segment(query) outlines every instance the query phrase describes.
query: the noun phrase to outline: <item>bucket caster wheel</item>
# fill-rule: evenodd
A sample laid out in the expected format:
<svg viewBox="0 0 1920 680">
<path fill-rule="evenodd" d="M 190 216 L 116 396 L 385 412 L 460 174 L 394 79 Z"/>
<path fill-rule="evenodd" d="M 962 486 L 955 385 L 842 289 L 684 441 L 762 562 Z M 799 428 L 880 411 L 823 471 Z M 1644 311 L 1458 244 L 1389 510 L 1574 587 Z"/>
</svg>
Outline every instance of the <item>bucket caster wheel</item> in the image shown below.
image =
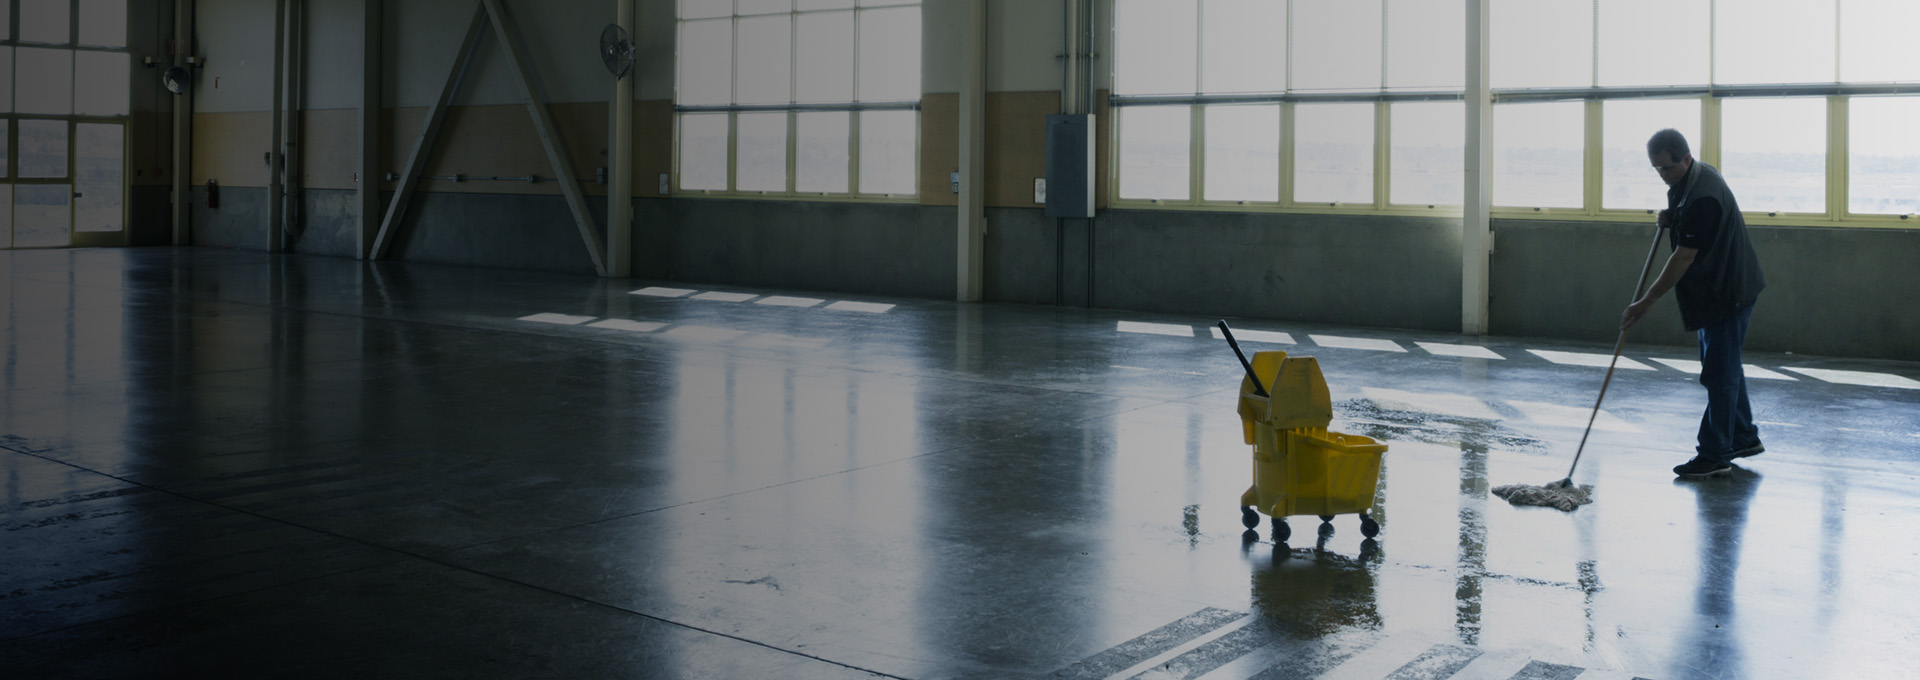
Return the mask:
<svg viewBox="0 0 1920 680">
<path fill-rule="evenodd" d="M 1259 517 L 1257 512 L 1252 507 L 1241 507 L 1243 526 L 1249 529 L 1253 529 L 1257 527 L 1259 523 Z"/>
<path fill-rule="evenodd" d="M 1291 530 L 1288 524 L 1284 520 L 1279 517 L 1272 518 L 1272 531 L 1275 543 L 1284 543 L 1291 537 Z"/>
<path fill-rule="evenodd" d="M 1361 523 L 1361 532 L 1365 537 L 1370 538 L 1376 537 L 1380 530 L 1379 524 L 1367 514 L 1360 515 Z"/>
</svg>

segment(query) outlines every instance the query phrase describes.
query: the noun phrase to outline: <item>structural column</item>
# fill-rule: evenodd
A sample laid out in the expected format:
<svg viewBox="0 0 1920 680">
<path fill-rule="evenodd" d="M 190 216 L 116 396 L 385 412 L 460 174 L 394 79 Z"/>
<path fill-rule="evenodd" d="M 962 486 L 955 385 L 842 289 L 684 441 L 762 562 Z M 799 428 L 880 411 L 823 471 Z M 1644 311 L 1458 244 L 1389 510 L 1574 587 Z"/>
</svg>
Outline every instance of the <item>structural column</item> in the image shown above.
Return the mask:
<svg viewBox="0 0 1920 680">
<path fill-rule="evenodd" d="M 382 63 L 383 31 L 383 0 L 363 0 L 363 33 L 362 94 L 357 115 L 360 146 L 358 163 L 355 203 L 358 208 L 358 227 L 356 231 L 356 253 L 361 260 L 370 258 L 374 241 L 382 219 L 381 189 L 383 184 L 380 130 L 381 126 L 384 67 Z"/>
<path fill-rule="evenodd" d="M 285 109 L 283 98 L 286 87 L 285 59 L 288 0 L 276 0 L 275 9 L 269 149 L 265 156 L 269 174 L 269 190 L 267 251 L 273 253 L 283 252 L 286 246 L 282 211 L 285 198 L 283 178 L 283 117 Z"/>
<path fill-rule="evenodd" d="M 959 157 L 960 189 L 957 231 L 957 301 L 976 302 L 983 298 L 984 259 L 983 254 L 985 229 L 984 210 L 985 102 L 986 94 L 986 0 L 965 0 L 969 17 L 964 27 L 962 56 L 965 82 L 959 94 Z"/>
<path fill-rule="evenodd" d="M 1492 125 L 1493 110 L 1489 77 L 1489 0 L 1465 0 L 1467 33 L 1465 62 L 1466 68 L 1463 220 L 1461 246 L 1462 268 L 1462 334 L 1485 335 L 1488 331 L 1490 286 L 1489 273 L 1493 239 L 1490 224 L 1490 204 Z"/>
<path fill-rule="evenodd" d="M 633 129 L 633 86 L 636 68 L 630 68 L 627 73 L 616 80 L 612 96 L 611 117 L 612 132 L 609 138 L 609 178 L 606 270 L 604 276 L 623 278 L 631 275 L 631 246 L 633 175 L 632 133 Z M 616 23 L 630 36 L 636 36 L 634 0 L 617 0 Z"/>
<path fill-rule="evenodd" d="M 174 7 L 174 51 L 171 65 L 187 69 L 188 75 L 186 91 L 173 97 L 172 153 L 172 227 L 171 244 L 177 246 L 189 245 L 191 160 L 193 97 L 200 73 L 196 72 L 188 60 L 198 61 L 194 49 L 194 0 L 176 0 Z"/>
</svg>

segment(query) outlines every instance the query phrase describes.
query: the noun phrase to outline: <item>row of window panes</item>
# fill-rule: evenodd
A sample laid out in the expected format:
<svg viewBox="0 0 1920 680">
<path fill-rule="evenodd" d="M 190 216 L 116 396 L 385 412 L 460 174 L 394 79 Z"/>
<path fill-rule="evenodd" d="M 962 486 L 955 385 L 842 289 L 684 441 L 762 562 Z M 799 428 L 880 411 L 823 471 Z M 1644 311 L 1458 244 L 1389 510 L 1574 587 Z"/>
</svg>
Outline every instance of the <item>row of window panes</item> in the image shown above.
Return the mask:
<svg viewBox="0 0 1920 680">
<path fill-rule="evenodd" d="M 688 113 L 679 116 L 679 182 L 681 190 L 816 194 L 911 195 L 917 192 L 917 111 Z M 858 123 L 858 186 L 850 188 L 853 128 Z M 735 126 L 735 141 L 732 159 L 734 182 L 729 187 L 728 126 Z M 788 178 L 788 153 L 793 154 L 794 177 Z M 788 132 L 795 131 L 790 144 Z"/>
<path fill-rule="evenodd" d="M 20 42 L 64 45 L 77 43 L 84 46 L 116 48 L 125 46 L 127 30 L 127 0 L 78 0 L 80 21 L 76 36 L 73 30 L 71 0 L 17 0 L 20 19 L 16 39 Z M 0 0 L 0 41 L 13 37 L 8 0 Z"/>
<path fill-rule="evenodd" d="M 1912 0 L 1491 0 L 1490 80 L 1493 88 L 1580 87 L 1639 87 L 1676 85 L 1920 81 L 1920 52 L 1912 49 L 1911 28 L 1920 24 L 1920 3 Z M 1344 0 L 1291 0 L 1292 31 L 1288 30 L 1289 3 L 1275 0 L 1117 0 L 1114 47 L 1116 95 L 1276 92 L 1288 89 L 1288 54 L 1292 54 L 1292 90 L 1457 89 L 1464 87 L 1465 11 L 1459 0 L 1390 0 Z"/>
<path fill-rule="evenodd" d="M 128 114 L 130 86 L 130 58 L 127 53 L 64 49 L 0 46 L 0 113 L 16 113 L 34 115 L 72 115 L 123 116 Z"/>
<path fill-rule="evenodd" d="M 12 247 L 68 246 L 70 229 L 81 232 L 116 232 L 122 230 L 124 173 L 123 163 L 125 128 L 122 124 L 76 123 L 54 120 L 19 120 L 18 127 L 20 152 L 18 162 L 21 179 L 67 179 L 69 125 L 71 125 L 75 158 L 73 184 L 11 184 L 0 182 L 0 234 L 8 235 L 3 244 Z M 9 160 L 5 141 L 15 121 L 0 119 L 0 179 L 4 179 Z"/>
<path fill-rule="evenodd" d="M 742 104 L 836 103 L 860 101 L 912 101 L 920 98 L 920 56 L 921 12 L 918 6 L 871 9 L 691 20 L 679 23 L 677 104 L 695 106 Z"/>
<path fill-rule="evenodd" d="M 678 0 L 678 16 L 682 19 L 690 19 L 724 17 L 735 15 L 760 15 L 867 7 L 914 5 L 920 4 L 920 0 L 737 0 L 710 0 Z"/>
<path fill-rule="evenodd" d="M 1826 213 L 1826 98 L 1748 99 L 1720 100 L 1721 167 L 1745 212 Z M 1496 104 L 1494 111 L 1492 199 L 1498 206 L 1582 209 L 1584 201 L 1585 102 Z M 1920 213 L 1920 128 L 1920 97 L 1856 97 L 1849 100 L 1848 211 L 1859 215 Z M 1374 103 L 1294 104 L 1293 202 L 1298 203 L 1374 203 Z M 1407 102 L 1390 104 L 1388 173 L 1389 203 L 1399 205 L 1460 205 L 1463 193 L 1464 104 L 1456 102 Z M 1635 210 L 1664 208 L 1666 188 L 1649 167 L 1644 144 L 1654 131 L 1670 126 L 1682 132 L 1700 157 L 1700 99 L 1606 101 L 1602 105 L 1601 208 Z M 1280 105 L 1211 105 L 1203 108 L 1204 201 L 1278 202 L 1281 138 Z M 1190 201 L 1192 109 L 1182 106 L 1139 106 L 1119 109 L 1119 197 L 1124 200 Z"/>
</svg>

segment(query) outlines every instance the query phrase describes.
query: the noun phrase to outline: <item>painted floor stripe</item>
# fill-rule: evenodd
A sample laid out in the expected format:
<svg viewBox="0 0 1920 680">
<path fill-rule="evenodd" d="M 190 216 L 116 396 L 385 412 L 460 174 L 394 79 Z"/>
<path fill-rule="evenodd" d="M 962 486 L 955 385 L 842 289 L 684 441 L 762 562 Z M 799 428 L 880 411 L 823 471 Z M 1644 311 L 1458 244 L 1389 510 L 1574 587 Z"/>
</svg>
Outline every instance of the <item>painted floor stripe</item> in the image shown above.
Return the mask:
<svg viewBox="0 0 1920 680">
<path fill-rule="evenodd" d="M 1450 676 L 1443 676 L 1450 680 L 1511 680 L 1532 662 L 1528 655 L 1518 650 L 1506 650 L 1483 654 L 1471 660 Z"/>
<path fill-rule="evenodd" d="M 1085 680 L 1108 677 L 1145 659 L 1157 656 L 1217 628 L 1242 618 L 1244 614 L 1213 608 L 1206 608 L 1141 635 L 1053 673 L 1050 677 L 1059 680 Z"/>
<path fill-rule="evenodd" d="M 1310 334 L 1309 338 L 1319 346 L 1337 348 L 1397 352 L 1406 352 L 1405 348 L 1391 340 L 1314 334 Z"/>
<path fill-rule="evenodd" d="M 1534 659 L 1508 680 L 1571 680 L 1582 675 L 1585 669 L 1579 667 L 1548 663 Z"/>
<path fill-rule="evenodd" d="M 1433 355 L 1504 360 L 1505 357 L 1491 350 L 1481 346 L 1426 342 L 1416 342 L 1415 344 Z"/>
<path fill-rule="evenodd" d="M 606 319 L 587 324 L 592 327 L 634 332 L 651 332 L 668 325 L 661 322 L 643 322 L 625 319 Z"/>
<path fill-rule="evenodd" d="M 1376 643 L 1376 638 L 1354 642 L 1337 642 L 1320 639 L 1316 640 L 1283 640 L 1269 644 L 1217 668 L 1195 680 L 1307 680 L 1320 677 L 1324 672 L 1346 661 Z"/>
<path fill-rule="evenodd" d="M 1745 378 L 1795 381 L 1797 379 L 1768 369 L 1750 364 L 1746 364 L 1742 366 Z M 1702 372 L 1701 362 L 1693 360 L 1661 358 L 1656 357 L 1651 360 L 1665 365 L 1688 374 L 1697 375 Z"/>
<path fill-rule="evenodd" d="M 1259 621 L 1259 614 L 1247 618 L 1255 620 L 1247 625 L 1231 631 L 1184 653 L 1132 676 L 1132 680 L 1187 680 L 1198 677 L 1217 669 L 1260 648 L 1276 635 L 1270 627 Z"/>
<path fill-rule="evenodd" d="M 517 320 L 564 325 L 577 325 L 593 320 L 597 317 L 561 314 L 557 313 L 538 313 L 521 317 Z"/>
<path fill-rule="evenodd" d="M 1594 430 L 1624 432 L 1640 432 L 1641 429 L 1601 409 L 1596 416 L 1590 407 L 1586 408 L 1517 400 L 1506 400 L 1507 404 L 1522 412 L 1530 421 L 1545 425 L 1585 429 L 1591 417 Z"/>
<path fill-rule="evenodd" d="M 1606 368 L 1612 360 L 1613 355 L 1547 350 L 1529 349 L 1528 352 L 1536 355 L 1543 359 L 1557 364 Z M 1622 369 L 1655 371 L 1655 368 L 1622 355 L 1619 359 L 1617 366 Z"/>
<path fill-rule="evenodd" d="M 1390 638 L 1354 656 L 1322 676 L 1319 680 L 1379 680 L 1425 657 L 1430 650 L 1449 646 L 1434 646 L 1430 642 L 1407 638 Z"/>
<path fill-rule="evenodd" d="M 1249 342 L 1262 342 L 1278 344 L 1297 344 L 1292 335 L 1284 332 L 1240 329 L 1233 331 L 1236 341 Z M 1225 334 L 1216 326 L 1209 328 L 1212 337 L 1217 340 L 1225 340 Z"/>
<path fill-rule="evenodd" d="M 1260 619 L 1258 614 L 1244 616 L 1226 624 L 1215 628 L 1174 647 L 1108 676 L 1107 680 L 1140 679 L 1146 673 L 1209 643 L 1243 629 Z"/>
<path fill-rule="evenodd" d="M 817 306 L 825 301 L 821 299 L 773 295 L 757 300 L 755 304 L 772 306 L 799 307 L 803 308 Z"/>
<path fill-rule="evenodd" d="M 1474 419 L 1498 420 L 1502 417 L 1485 402 L 1477 398 L 1461 394 L 1435 393 L 1422 393 L 1386 388 L 1362 387 L 1362 394 L 1381 408 L 1410 411 Z"/>
<path fill-rule="evenodd" d="M 888 303 L 879 303 L 848 301 L 839 301 L 827 305 L 825 309 L 840 311 L 848 311 L 868 313 L 884 313 L 893 309 L 896 305 Z"/>
<path fill-rule="evenodd" d="M 690 289 L 676 288 L 653 286 L 631 291 L 628 294 L 635 295 L 650 296 L 672 298 L 684 297 L 697 291 Z"/>
<path fill-rule="evenodd" d="M 1791 367 L 1784 367 L 1785 369 L 1831 383 L 1909 389 L 1920 389 L 1920 382 L 1902 376 L 1890 374 L 1844 370 Z"/>
<path fill-rule="evenodd" d="M 1118 321 L 1115 329 L 1120 332 L 1165 335 L 1183 337 L 1194 337 L 1193 327 L 1187 325 L 1125 321 Z"/>
<path fill-rule="evenodd" d="M 1416 658 L 1385 676 L 1385 680 L 1437 680 L 1455 677 L 1455 673 L 1459 672 L 1484 658 L 1482 650 L 1451 645 L 1435 645 Z"/>
<path fill-rule="evenodd" d="M 693 299 L 727 302 L 741 302 L 752 299 L 759 296 L 754 294 L 714 291 L 710 291 L 692 295 Z"/>
</svg>

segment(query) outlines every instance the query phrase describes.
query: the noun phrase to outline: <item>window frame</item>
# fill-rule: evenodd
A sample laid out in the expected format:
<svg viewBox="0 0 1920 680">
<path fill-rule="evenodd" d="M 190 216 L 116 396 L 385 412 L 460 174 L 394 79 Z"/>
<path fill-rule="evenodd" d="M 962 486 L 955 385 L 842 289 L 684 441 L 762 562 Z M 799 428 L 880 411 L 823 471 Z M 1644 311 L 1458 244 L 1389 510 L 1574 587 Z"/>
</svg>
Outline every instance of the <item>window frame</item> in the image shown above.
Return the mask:
<svg viewBox="0 0 1920 680">
<path fill-rule="evenodd" d="M 131 90 L 127 94 L 127 113 L 115 115 L 79 114 L 72 103 L 80 97 L 78 55 L 83 52 L 126 54 L 129 86 L 135 81 L 132 71 L 137 63 L 127 37 L 123 34 L 120 46 L 103 46 L 83 43 L 80 38 L 82 14 L 81 0 L 68 0 L 67 39 L 63 42 L 24 41 L 18 38 L 21 29 L 19 0 L 3 2 L 7 24 L 4 31 L 0 31 L 0 46 L 13 51 L 12 61 L 15 71 L 8 96 L 11 103 L 0 116 L 7 124 L 0 141 L 5 147 L 4 176 L 0 181 L 11 195 L 19 185 L 65 186 L 70 194 L 79 189 L 78 126 L 86 124 L 119 126 L 121 130 L 120 230 L 114 231 L 81 231 L 76 227 L 79 211 L 78 197 L 69 197 L 67 243 L 56 246 L 13 246 L 13 232 L 17 221 L 13 213 L 7 214 L 4 230 L 0 230 L 0 250 L 23 250 L 49 248 L 113 247 L 127 245 L 131 218 L 132 160 L 128 140 L 134 103 Z M 64 114 L 20 113 L 17 92 L 19 87 L 18 52 L 21 48 L 65 51 L 70 61 L 69 110 Z M 66 169 L 64 176 L 24 178 L 19 173 L 20 153 L 19 140 L 21 121 L 60 121 L 66 125 Z M 10 197 L 6 204 L 9 210 L 18 211 L 17 197 Z M 124 30 L 133 30 L 130 17 Z M 131 12 L 131 0 L 127 0 L 127 12 Z"/>
<path fill-rule="evenodd" d="M 801 10 L 790 0 L 787 11 L 789 36 L 787 62 L 791 70 L 798 61 L 800 16 L 843 13 L 852 14 L 851 58 L 853 102 L 805 103 L 797 102 L 798 74 L 789 73 L 787 104 L 750 104 L 681 105 L 677 98 L 681 70 L 676 63 L 674 112 L 670 191 L 675 196 L 710 198 L 788 200 L 848 203 L 918 204 L 920 198 L 920 163 L 923 153 L 922 119 L 916 114 L 913 144 L 914 191 L 905 194 L 860 192 L 860 136 L 863 113 L 870 111 L 921 111 L 924 95 L 908 101 L 863 101 L 859 99 L 860 32 L 862 15 L 870 11 L 897 10 L 906 6 L 920 9 L 923 28 L 925 19 L 923 1 L 915 0 L 872 6 L 856 3 L 853 7 Z M 814 112 L 847 112 L 849 120 L 847 166 L 847 192 L 798 191 L 799 136 L 799 115 Z M 743 114 L 784 113 L 786 129 L 785 146 L 785 187 L 781 190 L 739 190 L 739 116 Z M 682 121 L 686 115 L 723 113 L 727 115 L 726 189 L 690 189 L 682 186 Z M 740 20 L 775 16 L 779 13 L 739 14 L 739 1 L 733 1 L 733 13 L 726 18 L 732 30 L 732 61 L 729 72 L 729 101 L 738 100 L 738 71 L 741 57 Z M 689 21 L 718 21 L 721 17 L 681 19 L 676 5 L 676 37 L 679 26 Z"/>
<path fill-rule="evenodd" d="M 1114 116 L 1107 140 L 1112 153 L 1108 183 L 1109 207 L 1123 209 L 1253 212 L 1281 214 L 1360 214 L 1458 217 L 1464 212 L 1460 204 L 1401 204 L 1391 202 L 1392 102 L 1465 100 L 1460 89 L 1417 90 L 1390 89 L 1384 67 L 1380 90 L 1335 93 L 1293 91 L 1293 23 L 1286 27 L 1288 90 L 1269 93 L 1158 95 L 1111 95 L 1106 115 Z M 1826 131 L 1825 210 L 1817 212 L 1742 211 L 1748 224 L 1771 226 L 1829 226 L 1875 228 L 1920 228 L 1920 211 L 1904 214 L 1858 213 L 1850 212 L 1849 103 L 1856 97 L 1920 97 L 1920 80 L 1889 83 L 1839 83 L 1845 41 L 1835 41 L 1836 82 L 1753 85 L 1718 85 L 1710 63 L 1707 84 L 1691 86 L 1601 87 L 1597 85 L 1601 40 L 1592 40 L 1596 68 L 1587 87 L 1493 89 L 1493 104 L 1558 101 L 1584 102 L 1582 207 L 1489 206 L 1495 219 L 1539 219 L 1592 222 L 1644 222 L 1654 209 L 1601 208 L 1604 189 L 1604 102 L 1619 99 L 1697 99 L 1700 103 L 1700 139 L 1691 139 L 1697 159 L 1720 166 L 1720 103 L 1734 97 L 1824 97 L 1828 103 Z M 1294 105 L 1300 102 L 1375 101 L 1374 201 L 1367 203 L 1304 203 L 1294 200 Z M 1273 103 L 1281 105 L 1280 182 L 1278 201 L 1205 201 L 1205 106 L 1232 103 Z M 1191 108 L 1188 199 L 1127 199 L 1120 194 L 1123 146 L 1120 135 L 1127 108 L 1175 104 Z M 1196 21 L 1196 51 L 1204 44 L 1204 21 Z M 1710 18 L 1718 0 L 1707 0 Z M 1391 54 L 1383 54 L 1382 64 L 1392 64 Z M 1196 73 L 1195 83 L 1204 82 L 1204 73 Z M 1849 0 L 1837 0 L 1842 12 Z M 1118 35 L 1117 20 L 1109 35 Z M 1383 30 L 1390 21 L 1383 12 Z M 1388 37 L 1382 50 L 1395 42 Z M 1293 0 L 1286 0 L 1291 17 Z"/>
</svg>

